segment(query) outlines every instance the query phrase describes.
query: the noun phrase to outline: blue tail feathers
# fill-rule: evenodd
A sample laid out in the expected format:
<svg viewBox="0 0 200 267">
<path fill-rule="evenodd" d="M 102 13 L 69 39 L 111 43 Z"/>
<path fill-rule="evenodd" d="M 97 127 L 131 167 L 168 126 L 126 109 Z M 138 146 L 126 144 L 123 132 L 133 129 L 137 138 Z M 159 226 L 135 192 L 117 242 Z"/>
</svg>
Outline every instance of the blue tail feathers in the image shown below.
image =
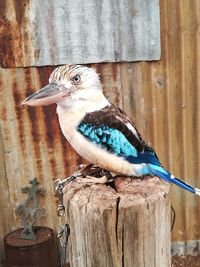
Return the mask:
<svg viewBox="0 0 200 267">
<path fill-rule="evenodd" d="M 161 166 L 150 164 L 149 165 L 149 166 L 152 172 L 151 174 L 159 177 L 166 181 L 174 184 L 190 192 L 195 194 L 199 194 L 199 190 L 189 185 L 175 177 Z"/>
</svg>

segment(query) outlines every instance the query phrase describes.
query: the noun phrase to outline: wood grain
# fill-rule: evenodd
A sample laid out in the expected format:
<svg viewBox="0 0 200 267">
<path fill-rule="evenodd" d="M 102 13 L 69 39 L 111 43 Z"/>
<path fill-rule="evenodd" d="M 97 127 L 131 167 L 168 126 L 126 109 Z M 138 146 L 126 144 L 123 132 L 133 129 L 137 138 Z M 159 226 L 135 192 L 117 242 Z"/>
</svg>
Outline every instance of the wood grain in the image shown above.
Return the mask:
<svg viewBox="0 0 200 267">
<path fill-rule="evenodd" d="M 170 221 L 170 210 L 171 206 L 170 197 L 170 186 L 156 177 L 150 178 L 148 177 L 143 180 L 139 179 L 124 178 L 117 178 L 114 183 L 114 188 L 106 185 L 87 185 L 76 182 L 72 182 L 64 188 L 64 202 L 66 210 L 66 222 L 70 227 L 69 249 L 70 267 L 90 267 L 94 266 L 103 267 L 120 267 L 125 266 L 130 267 L 169 267 L 171 263 L 171 255 L 170 250 L 171 246 Z"/>
</svg>

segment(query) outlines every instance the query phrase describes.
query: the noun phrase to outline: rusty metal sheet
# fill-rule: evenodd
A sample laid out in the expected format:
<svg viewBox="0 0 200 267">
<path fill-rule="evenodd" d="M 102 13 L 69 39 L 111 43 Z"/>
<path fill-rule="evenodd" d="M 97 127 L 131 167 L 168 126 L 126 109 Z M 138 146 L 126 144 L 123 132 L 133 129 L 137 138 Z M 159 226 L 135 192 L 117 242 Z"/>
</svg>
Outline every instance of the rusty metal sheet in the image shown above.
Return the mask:
<svg viewBox="0 0 200 267">
<path fill-rule="evenodd" d="M 8 67 L 56 65 L 70 63 L 85 63 L 108 62 L 151 60 L 156 60 L 160 59 L 160 29 L 159 0 L 134 0 L 104 0 L 92 1 L 76 0 L 42 1 L 38 0 L 30 1 L 25 0 L 21 1 L 10 0 L 12 1 L 1 1 L 0 12 L 0 20 L 1 24 L 0 31 L 1 35 L 0 48 L 0 60 L 1 66 Z"/>
<path fill-rule="evenodd" d="M 58 122 L 55 110 L 55 106 L 33 108 L 23 107 L 20 104 L 24 98 L 48 83 L 49 74 L 55 69 L 51 67 L 35 68 L 0 69 L 0 160 L 0 188 L 2 193 L 0 196 L 0 220 L 4 218 L 2 223 L 0 223 L 0 262 L 2 261 L 3 253 L 3 236 L 21 225 L 15 214 L 15 210 L 20 203 L 24 201 L 25 196 L 21 192 L 21 188 L 28 184 L 30 180 L 36 177 L 41 181 L 41 186 L 47 190 L 46 196 L 41 199 L 41 206 L 46 207 L 47 216 L 37 220 L 38 224 L 51 227 L 55 230 L 58 228 L 58 218 L 56 212 L 56 200 L 53 188 L 53 180 L 59 178 L 63 178 L 71 174 L 75 171 L 77 166 L 85 161 L 77 155 L 62 135 Z M 120 70 L 119 65 L 106 64 L 102 65 L 93 65 L 101 75 L 105 94 L 115 103 L 120 106 L 122 105 L 121 96 L 122 94 L 120 84 Z"/>
</svg>

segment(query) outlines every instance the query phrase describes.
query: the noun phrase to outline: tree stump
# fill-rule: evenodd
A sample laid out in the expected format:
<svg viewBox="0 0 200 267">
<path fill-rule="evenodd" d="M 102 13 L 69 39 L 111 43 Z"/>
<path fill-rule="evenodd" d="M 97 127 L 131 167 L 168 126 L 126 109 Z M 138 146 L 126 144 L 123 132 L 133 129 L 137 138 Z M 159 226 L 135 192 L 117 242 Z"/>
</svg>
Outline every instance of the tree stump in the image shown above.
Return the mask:
<svg viewBox="0 0 200 267">
<path fill-rule="evenodd" d="M 171 266 L 171 234 L 170 230 L 171 226 L 171 218 L 170 185 L 162 181 L 156 177 L 145 177 L 144 179 L 124 178 L 120 177 L 115 179 L 112 185 L 93 185 L 81 184 L 76 181 L 71 182 L 63 188 L 64 196 L 64 203 L 66 210 L 66 222 L 70 227 L 70 234 L 68 246 L 68 250 L 70 262 L 70 267 L 167 267 Z"/>
</svg>

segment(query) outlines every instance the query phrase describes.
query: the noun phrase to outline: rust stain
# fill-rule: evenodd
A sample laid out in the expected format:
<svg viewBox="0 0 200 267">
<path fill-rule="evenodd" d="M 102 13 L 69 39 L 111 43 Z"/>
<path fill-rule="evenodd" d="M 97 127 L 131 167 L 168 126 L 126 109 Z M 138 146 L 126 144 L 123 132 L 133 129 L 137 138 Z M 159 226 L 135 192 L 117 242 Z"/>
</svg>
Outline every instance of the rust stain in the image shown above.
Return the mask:
<svg viewBox="0 0 200 267">
<path fill-rule="evenodd" d="M 56 179 L 56 172 L 55 174 L 56 166 L 56 162 L 54 158 L 51 158 L 50 160 L 50 164 L 52 169 L 53 179 Z"/>
<path fill-rule="evenodd" d="M 37 127 L 37 121 L 36 110 L 30 107 L 27 107 L 29 116 L 30 118 L 31 123 L 32 135 L 33 140 L 34 144 L 37 144 L 39 140 L 38 132 Z"/>
<path fill-rule="evenodd" d="M 88 64 L 88 67 L 94 67 L 92 68 L 96 69 L 97 74 L 98 73 L 101 73 L 102 69 L 101 64 Z"/>
<path fill-rule="evenodd" d="M 7 2 L 5 1 L 1 1 L 0 4 L 0 9 L 2 12 L 2 14 L 5 14 Z"/>
<path fill-rule="evenodd" d="M 0 43 L 0 48 L 1 46 L 0 53 L 0 62 L 1 66 L 6 66 L 6 62 L 11 62 L 9 63 L 14 64 L 14 57 L 12 53 L 13 43 L 13 38 L 11 34 L 10 33 L 10 28 L 13 26 L 7 21 L 6 21 L 4 16 L 2 16 L 1 11 L 2 13 L 2 8 L 0 11 L 0 26 L 1 24 L 0 31 L 0 36 L 1 34 Z M 4 24 L 4 28 L 3 26 Z"/>
<path fill-rule="evenodd" d="M 44 107 L 43 110 L 45 117 L 46 139 L 50 148 L 54 148 L 56 144 L 56 139 L 58 139 L 58 135 L 59 133 L 58 131 L 59 127 L 56 112 L 56 106 L 54 105 L 52 105 L 48 107 Z"/>
<path fill-rule="evenodd" d="M 40 83 L 41 83 L 41 87 L 42 87 L 48 84 L 49 78 L 50 75 L 57 66 L 49 66 L 45 67 L 38 67 L 37 69 L 39 77 Z M 36 89 L 38 88 L 35 89 L 39 90 L 41 88 Z"/>
<path fill-rule="evenodd" d="M 32 33 L 27 30 L 29 23 L 28 17 L 24 17 L 29 6 L 29 0 L 23 0 L 21 1 L 1 1 L 0 12 L 0 48 L 1 46 L 0 53 L 0 66 L 5 67 L 18 65 L 23 65 L 23 61 L 26 55 L 31 49 L 29 41 L 29 36 Z M 8 12 L 12 12 L 12 7 L 16 11 L 11 15 L 16 15 L 16 20 L 9 20 Z M 27 40 L 27 43 L 24 43 L 23 38 Z M 38 59 L 37 48 L 35 52 Z"/>
<path fill-rule="evenodd" d="M 24 18 L 25 13 L 27 9 L 27 7 L 29 4 L 29 0 L 22 0 L 18 1 L 13 1 L 16 17 L 17 22 L 19 26 L 21 25 Z"/>
<path fill-rule="evenodd" d="M 95 64 L 95 68 L 96 70 L 100 75 L 100 79 L 103 85 L 104 83 L 103 69 L 103 65 L 101 64 Z"/>
<path fill-rule="evenodd" d="M 23 144 L 24 144 L 24 138 L 25 130 L 23 122 L 23 112 L 20 102 L 21 104 L 22 99 L 21 95 L 19 93 L 17 83 L 18 82 L 14 81 L 12 86 L 13 94 L 15 102 L 15 108 L 16 116 L 19 126 L 19 131 L 20 143 Z"/>
<path fill-rule="evenodd" d="M 4 8 L 0 10 L 0 36 L 1 34 L 0 43 L 0 48 L 1 46 L 0 53 L 0 62 L 1 66 L 14 65 L 16 60 L 17 61 L 21 62 L 21 55 L 22 57 L 20 44 L 21 42 L 21 36 L 18 25 L 16 23 L 12 23 L 6 18 L 5 9 L 5 5 Z"/>
<path fill-rule="evenodd" d="M 33 82 L 32 84 L 31 72 L 30 68 L 25 68 L 24 71 L 25 84 L 26 88 L 26 97 L 27 97 L 36 91 L 34 88 L 33 84 L 32 86 Z"/>
<path fill-rule="evenodd" d="M 117 78 L 117 64 L 111 64 L 112 74 L 113 81 L 116 82 Z"/>
<path fill-rule="evenodd" d="M 117 86 L 113 86 L 113 89 L 115 93 L 114 98 L 114 103 L 117 103 L 118 107 L 119 105 L 119 100 L 118 87 Z"/>
<path fill-rule="evenodd" d="M 6 121 L 8 116 L 7 115 L 7 109 L 4 107 L 2 107 L 1 112 L 1 120 L 2 120 Z"/>
<path fill-rule="evenodd" d="M 69 174 L 68 173 L 67 170 L 68 166 L 67 165 L 69 152 L 68 149 L 69 146 L 67 146 L 67 142 L 65 138 L 61 132 L 61 134 L 60 138 L 62 151 L 63 156 L 63 160 L 62 163 L 63 161 L 63 166 L 65 166 L 65 175 Z"/>
</svg>

